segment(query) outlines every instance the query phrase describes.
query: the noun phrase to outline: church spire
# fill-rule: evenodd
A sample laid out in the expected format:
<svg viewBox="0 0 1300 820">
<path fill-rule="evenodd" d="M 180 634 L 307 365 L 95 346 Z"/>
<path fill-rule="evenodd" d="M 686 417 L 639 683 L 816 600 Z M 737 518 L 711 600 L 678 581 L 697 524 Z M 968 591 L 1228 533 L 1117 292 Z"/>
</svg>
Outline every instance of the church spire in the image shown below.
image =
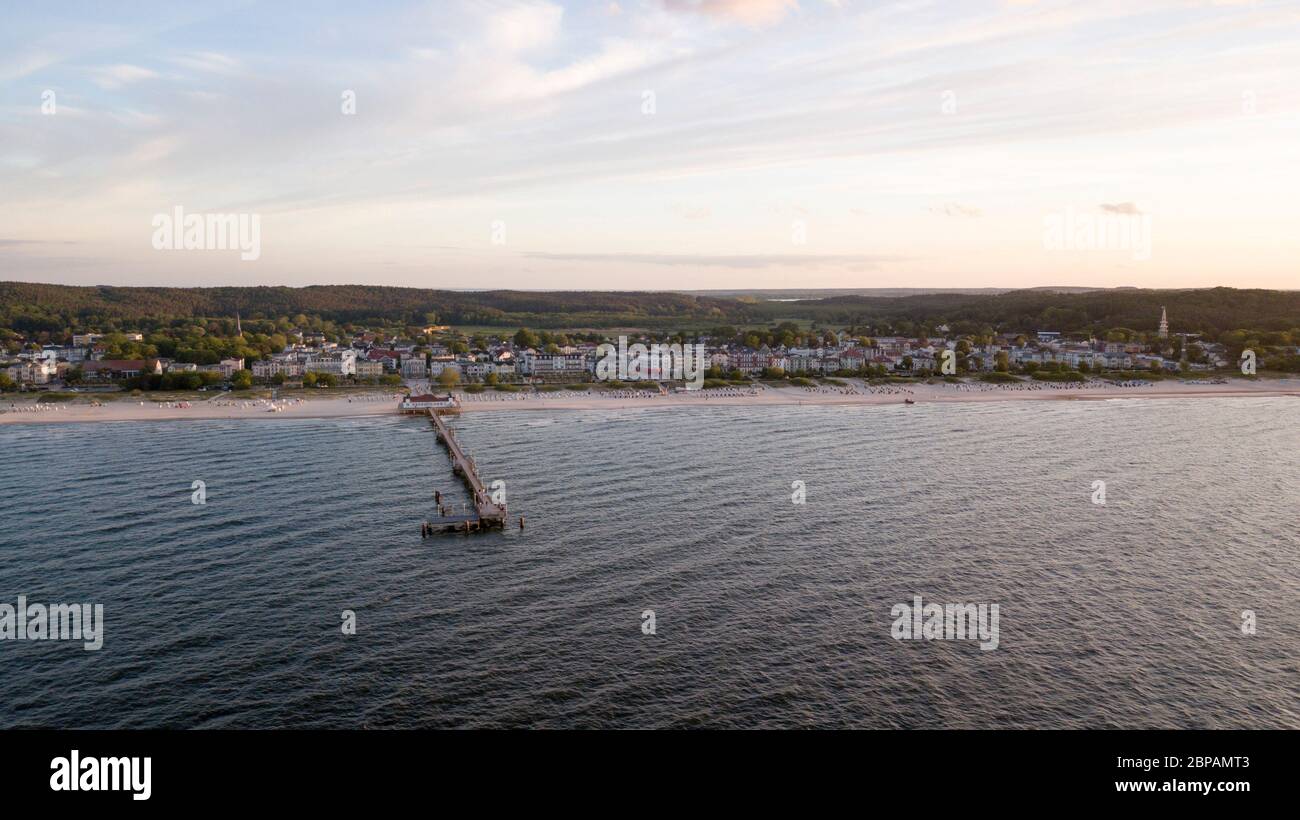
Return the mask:
<svg viewBox="0 0 1300 820">
<path fill-rule="evenodd" d="M 1162 306 L 1162 313 L 1159 325 L 1159 337 L 1163 339 L 1168 337 L 1168 323 L 1166 310 L 1164 306 Z"/>
</svg>

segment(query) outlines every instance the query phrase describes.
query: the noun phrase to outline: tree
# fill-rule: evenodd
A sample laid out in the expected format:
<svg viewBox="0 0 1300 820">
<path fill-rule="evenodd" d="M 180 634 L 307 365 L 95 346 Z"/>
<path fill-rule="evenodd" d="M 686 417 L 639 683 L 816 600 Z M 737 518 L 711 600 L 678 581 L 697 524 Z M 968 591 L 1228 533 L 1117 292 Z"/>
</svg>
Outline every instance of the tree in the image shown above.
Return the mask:
<svg viewBox="0 0 1300 820">
<path fill-rule="evenodd" d="M 235 390 L 246 390 L 252 388 L 252 374 L 250 370 L 246 369 L 242 369 L 235 372 L 232 377 L 232 385 Z"/>
<path fill-rule="evenodd" d="M 486 384 L 495 386 L 494 385 L 498 384 L 499 380 L 497 373 L 493 372 L 489 372 L 486 376 L 484 380 Z"/>
<path fill-rule="evenodd" d="M 514 344 L 519 347 L 524 348 L 535 348 L 539 343 L 537 335 L 527 328 L 520 328 L 514 336 Z"/>
<path fill-rule="evenodd" d="M 449 388 L 459 384 L 459 372 L 454 368 L 447 367 L 443 369 L 437 378 L 440 385 Z"/>
<path fill-rule="evenodd" d="M 196 390 L 205 384 L 201 374 L 192 371 L 175 371 L 164 374 L 160 387 L 167 389 Z"/>
</svg>

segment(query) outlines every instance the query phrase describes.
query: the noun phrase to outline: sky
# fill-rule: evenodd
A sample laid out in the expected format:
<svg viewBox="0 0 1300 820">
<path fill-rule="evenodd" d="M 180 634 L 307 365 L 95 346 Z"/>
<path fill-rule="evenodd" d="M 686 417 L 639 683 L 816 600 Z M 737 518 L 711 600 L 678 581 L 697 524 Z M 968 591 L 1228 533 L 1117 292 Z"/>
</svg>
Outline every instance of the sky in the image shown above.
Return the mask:
<svg viewBox="0 0 1300 820">
<path fill-rule="evenodd" d="M 0 2 L 0 280 L 116 285 L 383 284 L 418 287 L 618 290 L 921 287 L 1300 287 L 1296 194 L 1300 180 L 1300 3 L 1235 0 L 988 0 L 668 0 L 363 2 Z M 199 232 L 188 250 L 161 235 L 180 208 L 181 221 L 243 214 L 250 233 L 222 237 Z"/>
</svg>

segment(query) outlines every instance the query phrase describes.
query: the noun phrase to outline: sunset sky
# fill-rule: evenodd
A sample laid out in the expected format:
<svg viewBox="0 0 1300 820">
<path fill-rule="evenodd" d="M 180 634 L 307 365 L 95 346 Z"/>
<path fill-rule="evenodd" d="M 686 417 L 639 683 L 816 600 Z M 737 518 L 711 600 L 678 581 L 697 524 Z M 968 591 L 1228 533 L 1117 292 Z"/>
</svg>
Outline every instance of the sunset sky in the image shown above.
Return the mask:
<svg viewBox="0 0 1300 820">
<path fill-rule="evenodd" d="M 369 283 L 451 288 L 710 289 L 817 287 L 1213 286 L 1300 288 L 1300 236 L 1295 199 L 1300 182 L 1300 6 L 1294 2 L 1123 0 L 1013 2 L 818 0 L 631 0 L 561 3 L 538 0 L 439 2 L 2 3 L 0 33 L 0 279 L 86 284 L 181 285 Z M 152 219 L 179 206 L 187 212 L 260 215 L 261 256 L 241 262 L 238 250 L 155 251 Z M 1055 219 L 1129 218 L 1149 226 L 1149 259 L 1128 248 L 1051 247 L 1044 232 Z"/>
</svg>

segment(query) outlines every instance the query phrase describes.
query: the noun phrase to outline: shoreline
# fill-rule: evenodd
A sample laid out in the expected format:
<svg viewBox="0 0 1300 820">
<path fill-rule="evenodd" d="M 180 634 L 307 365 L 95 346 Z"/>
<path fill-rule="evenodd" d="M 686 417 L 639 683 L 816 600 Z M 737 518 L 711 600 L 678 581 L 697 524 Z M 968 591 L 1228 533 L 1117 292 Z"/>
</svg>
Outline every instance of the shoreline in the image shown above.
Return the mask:
<svg viewBox="0 0 1300 820">
<path fill-rule="evenodd" d="M 576 393 L 506 394 L 500 393 L 462 394 L 462 413 L 550 410 L 622 410 L 688 406 L 716 407 L 906 405 L 904 399 L 912 399 L 916 404 L 1024 401 L 1098 401 L 1139 399 L 1300 397 L 1300 379 L 1282 379 L 1268 382 L 1231 382 L 1224 384 L 1155 383 L 1136 387 L 1101 386 L 1080 388 L 1051 387 L 1046 383 L 1025 383 L 1007 389 L 978 383 L 869 387 L 858 380 L 848 380 L 848 387 L 821 386 L 810 390 L 794 386 L 746 388 L 679 394 L 634 396 L 627 394 L 612 396 Z M 0 425 L 65 423 L 193 420 L 362 418 L 396 415 L 395 402 L 339 398 L 308 399 L 280 404 L 281 409 L 272 411 L 270 400 L 257 399 L 211 402 L 106 402 L 100 406 L 66 403 L 0 402 Z"/>
</svg>

